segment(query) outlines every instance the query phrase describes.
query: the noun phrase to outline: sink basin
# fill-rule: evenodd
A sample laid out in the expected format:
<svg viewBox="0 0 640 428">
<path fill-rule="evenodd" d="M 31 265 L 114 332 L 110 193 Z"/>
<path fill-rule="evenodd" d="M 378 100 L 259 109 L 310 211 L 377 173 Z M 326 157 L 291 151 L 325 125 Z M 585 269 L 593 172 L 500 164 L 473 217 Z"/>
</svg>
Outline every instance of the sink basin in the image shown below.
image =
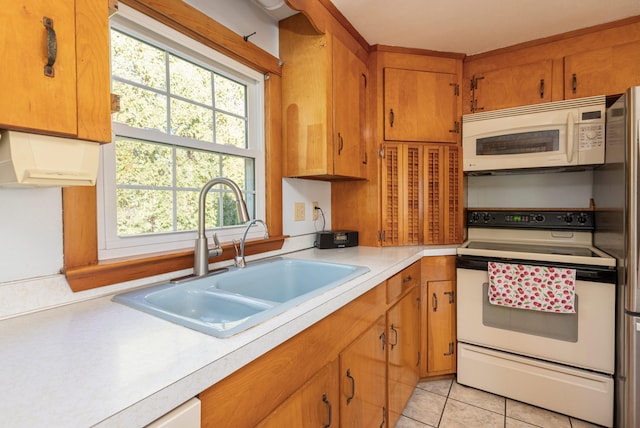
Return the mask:
<svg viewBox="0 0 640 428">
<path fill-rule="evenodd" d="M 114 296 L 113 300 L 175 323 L 221 338 L 228 337 L 254 326 L 330 289 L 369 271 L 367 267 L 289 258 L 276 258 L 259 262 L 255 262 L 242 269 L 235 268 L 217 275 L 194 279 L 180 284 L 164 283 Z"/>
</svg>

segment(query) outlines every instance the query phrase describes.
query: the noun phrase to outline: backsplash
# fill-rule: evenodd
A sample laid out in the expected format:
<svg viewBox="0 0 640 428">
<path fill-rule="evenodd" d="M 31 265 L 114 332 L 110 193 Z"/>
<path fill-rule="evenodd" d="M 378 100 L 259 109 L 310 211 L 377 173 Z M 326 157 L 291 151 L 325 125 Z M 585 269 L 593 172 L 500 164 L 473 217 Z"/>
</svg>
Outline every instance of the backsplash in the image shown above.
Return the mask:
<svg viewBox="0 0 640 428">
<path fill-rule="evenodd" d="M 551 172 L 515 175 L 473 176 L 466 177 L 467 208 L 482 208 L 486 207 L 501 208 L 588 208 L 592 194 L 593 170 L 573 172 Z"/>
</svg>

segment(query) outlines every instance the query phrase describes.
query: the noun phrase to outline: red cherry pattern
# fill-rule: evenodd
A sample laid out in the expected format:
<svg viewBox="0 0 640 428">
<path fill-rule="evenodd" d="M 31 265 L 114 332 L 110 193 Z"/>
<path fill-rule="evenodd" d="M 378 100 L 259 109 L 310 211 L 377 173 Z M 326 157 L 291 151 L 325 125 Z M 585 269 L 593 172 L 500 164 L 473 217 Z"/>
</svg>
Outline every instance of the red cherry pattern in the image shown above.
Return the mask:
<svg viewBox="0 0 640 428">
<path fill-rule="evenodd" d="M 489 302 L 495 305 L 507 306 L 517 308 L 550 312 L 567 313 L 575 313 L 575 269 L 568 269 L 553 267 L 535 266 L 505 263 L 489 262 L 488 270 L 489 280 L 489 288 L 488 292 Z"/>
</svg>

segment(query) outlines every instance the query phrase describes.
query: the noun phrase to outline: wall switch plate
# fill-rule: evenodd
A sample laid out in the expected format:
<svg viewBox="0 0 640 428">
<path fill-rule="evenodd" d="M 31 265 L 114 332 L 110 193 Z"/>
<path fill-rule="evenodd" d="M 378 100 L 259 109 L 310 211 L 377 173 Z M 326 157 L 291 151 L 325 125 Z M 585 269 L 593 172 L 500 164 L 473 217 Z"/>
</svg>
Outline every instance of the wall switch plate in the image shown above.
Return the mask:
<svg viewBox="0 0 640 428">
<path fill-rule="evenodd" d="M 296 202 L 294 205 L 294 221 L 304 221 L 305 219 L 305 203 L 303 202 Z"/>
<path fill-rule="evenodd" d="M 317 201 L 313 201 L 315 202 L 312 202 L 312 220 L 314 221 L 318 220 L 319 214 L 319 210 L 315 208 L 319 207 L 319 203 Z"/>
</svg>

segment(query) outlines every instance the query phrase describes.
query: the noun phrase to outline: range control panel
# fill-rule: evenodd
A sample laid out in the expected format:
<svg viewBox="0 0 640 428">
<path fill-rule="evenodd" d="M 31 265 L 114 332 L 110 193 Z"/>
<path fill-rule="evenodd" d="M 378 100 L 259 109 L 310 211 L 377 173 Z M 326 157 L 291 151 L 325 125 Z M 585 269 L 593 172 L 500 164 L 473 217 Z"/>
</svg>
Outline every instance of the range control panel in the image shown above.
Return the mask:
<svg viewBox="0 0 640 428">
<path fill-rule="evenodd" d="M 594 215 L 593 211 L 532 211 L 520 210 L 516 211 L 506 210 L 467 210 L 467 226 L 474 227 L 526 228 L 531 229 L 558 229 L 581 230 L 594 230 Z"/>
</svg>

